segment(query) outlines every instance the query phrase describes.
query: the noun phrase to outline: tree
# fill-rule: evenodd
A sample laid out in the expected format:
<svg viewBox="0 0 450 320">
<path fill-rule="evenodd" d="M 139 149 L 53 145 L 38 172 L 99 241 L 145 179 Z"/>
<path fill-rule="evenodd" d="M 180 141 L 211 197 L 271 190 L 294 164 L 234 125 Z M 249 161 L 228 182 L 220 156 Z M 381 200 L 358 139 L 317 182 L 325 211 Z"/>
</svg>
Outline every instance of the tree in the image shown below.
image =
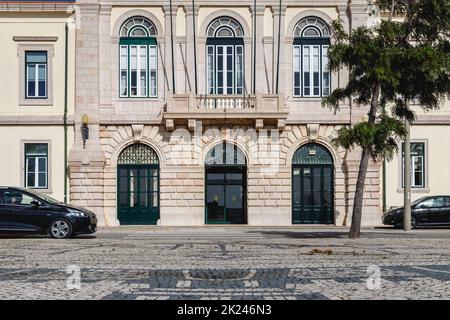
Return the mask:
<svg viewBox="0 0 450 320">
<path fill-rule="evenodd" d="M 323 99 L 323 105 L 338 109 L 340 102 L 351 99 L 359 106 L 368 107 L 368 120 L 339 130 L 337 136 L 333 141 L 336 145 L 349 150 L 359 146 L 362 150 L 353 205 L 352 222 L 349 238 L 359 238 L 363 203 L 364 188 L 367 169 L 370 158 L 376 161 L 384 158 L 390 160 L 398 149 L 398 141 L 404 138 L 406 131 L 404 121 L 413 121 L 416 115 L 408 108 L 408 101 L 415 98 L 424 109 L 437 109 L 444 96 L 450 92 L 450 0 L 382 0 L 377 2 L 382 10 L 389 10 L 389 19 L 382 21 L 376 28 L 359 27 L 347 34 L 339 21 L 333 22 L 333 29 L 336 42 L 329 50 L 330 69 L 334 72 L 346 67 L 350 74 L 350 79 L 346 87 L 333 90 L 331 95 Z M 405 18 L 401 21 L 393 21 L 394 15 L 400 13 Z M 386 106 L 391 106 L 391 112 L 384 111 Z"/>
</svg>

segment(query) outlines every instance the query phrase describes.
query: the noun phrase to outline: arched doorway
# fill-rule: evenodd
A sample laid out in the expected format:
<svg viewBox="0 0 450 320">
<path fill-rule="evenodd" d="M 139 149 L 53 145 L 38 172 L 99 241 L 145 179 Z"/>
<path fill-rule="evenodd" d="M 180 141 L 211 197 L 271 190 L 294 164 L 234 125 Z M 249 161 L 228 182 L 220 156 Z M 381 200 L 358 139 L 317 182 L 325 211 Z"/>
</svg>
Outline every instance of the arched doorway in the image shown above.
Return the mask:
<svg viewBox="0 0 450 320">
<path fill-rule="evenodd" d="M 333 159 L 329 151 L 321 145 L 313 143 L 309 143 L 299 148 L 294 154 L 292 164 L 292 224 L 334 224 L 334 170 Z"/>
<path fill-rule="evenodd" d="M 118 159 L 118 173 L 117 200 L 118 219 L 121 225 L 147 225 L 156 224 L 159 217 L 159 159 L 155 151 L 150 147 L 142 143 L 138 143 L 129 146 L 123 150 Z"/>
<path fill-rule="evenodd" d="M 246 195 L 247 191 L 246 174 L 246 159 L 244 153 L 235 145 L 227 143 L 223 143 L 216 146 L 210 150 L 205 159 L 205 190 L 206 196 L 205 211 L 205 224 L 247 224 L 247 204 Z"/>
</svg>

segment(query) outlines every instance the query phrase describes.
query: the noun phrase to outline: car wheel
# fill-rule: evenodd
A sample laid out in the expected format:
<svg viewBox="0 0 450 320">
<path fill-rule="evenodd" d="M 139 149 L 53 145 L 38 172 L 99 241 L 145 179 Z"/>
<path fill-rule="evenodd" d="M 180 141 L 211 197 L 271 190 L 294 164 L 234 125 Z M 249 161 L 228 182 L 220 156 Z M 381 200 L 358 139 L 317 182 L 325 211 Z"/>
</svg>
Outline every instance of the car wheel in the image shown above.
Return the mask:
<svg viewBox="0 0 450 320">
<path fill-rule="evenodd" d="M 393 225 L 395 229 L 403 229 L 403 223 L 399 222 L 398 223 L 394 223 L 394 225 Z"/>
<path fill-rule="evenodd" d="M 401 222 L 395 223 L 394 226 L 395 229 L 404 229 L 403 221 Z M 416 223 L 416 219 L 413 217 L 411 217 L 411 229 L 415 229 L 417 225 Z"/>
<path fill-rule="evenodd" d="M 50 224 L 49 229 L 49 233 L 52 238 L 57 239 L 65 239 L 69 238 L 72 234 L 73 230 L 73 228 L 71 224 L 68 220 L 62 219 L 54 219 Z"/>
</svg>

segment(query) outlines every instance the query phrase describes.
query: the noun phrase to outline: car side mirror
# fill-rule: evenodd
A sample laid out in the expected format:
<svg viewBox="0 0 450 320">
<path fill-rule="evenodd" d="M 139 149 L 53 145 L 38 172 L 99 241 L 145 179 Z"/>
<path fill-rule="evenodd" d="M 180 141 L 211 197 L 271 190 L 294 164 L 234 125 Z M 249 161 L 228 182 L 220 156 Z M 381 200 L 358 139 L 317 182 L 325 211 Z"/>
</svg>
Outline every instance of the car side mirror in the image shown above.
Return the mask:
<svg viewBox="0 0 450 320">
<path fill-rule="evenodd" d="M 39 206 L 39 202 L 35 200 L 33 200 L 32 202 L 31 200 L 30 206 L 33 208 L 38 208 Z"/>
</svg>

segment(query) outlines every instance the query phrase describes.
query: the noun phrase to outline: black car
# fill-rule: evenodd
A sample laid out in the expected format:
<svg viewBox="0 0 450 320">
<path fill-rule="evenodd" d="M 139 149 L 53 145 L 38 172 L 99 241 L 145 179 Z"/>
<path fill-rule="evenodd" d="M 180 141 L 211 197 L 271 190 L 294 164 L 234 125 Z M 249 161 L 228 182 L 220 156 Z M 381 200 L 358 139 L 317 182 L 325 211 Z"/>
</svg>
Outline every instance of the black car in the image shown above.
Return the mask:
<svg viewBox="0 0 450 320">
<path fill-rule="evenodd" d="M 424 225 L 437 226 L 450 225 L 450 196 L 430 196 L 418 199 L 411 204 L 411 224 L 413 228 L 417 226 Z M 384 225 L 392 225 L 397 228 L 403 228 L 403 221 L 404 207 L 397 207 L 399 208 L 394 208 L 384 213 L 382 220 Z"/>
<path fill-rule="evenodd" d="M 67 238 L 79 234 L 90 234 L 96 232 L 97 220 L 94 213 L 83 208 L 62 203 L 44 194 L 38 193 L 32 190 L 14 187 L 0 187 L 0 233 L 19 234 L 26 234 L 30 233 L 43 234 L 49 234 L 52 238 L 61 239 Z"/>
</svg>

